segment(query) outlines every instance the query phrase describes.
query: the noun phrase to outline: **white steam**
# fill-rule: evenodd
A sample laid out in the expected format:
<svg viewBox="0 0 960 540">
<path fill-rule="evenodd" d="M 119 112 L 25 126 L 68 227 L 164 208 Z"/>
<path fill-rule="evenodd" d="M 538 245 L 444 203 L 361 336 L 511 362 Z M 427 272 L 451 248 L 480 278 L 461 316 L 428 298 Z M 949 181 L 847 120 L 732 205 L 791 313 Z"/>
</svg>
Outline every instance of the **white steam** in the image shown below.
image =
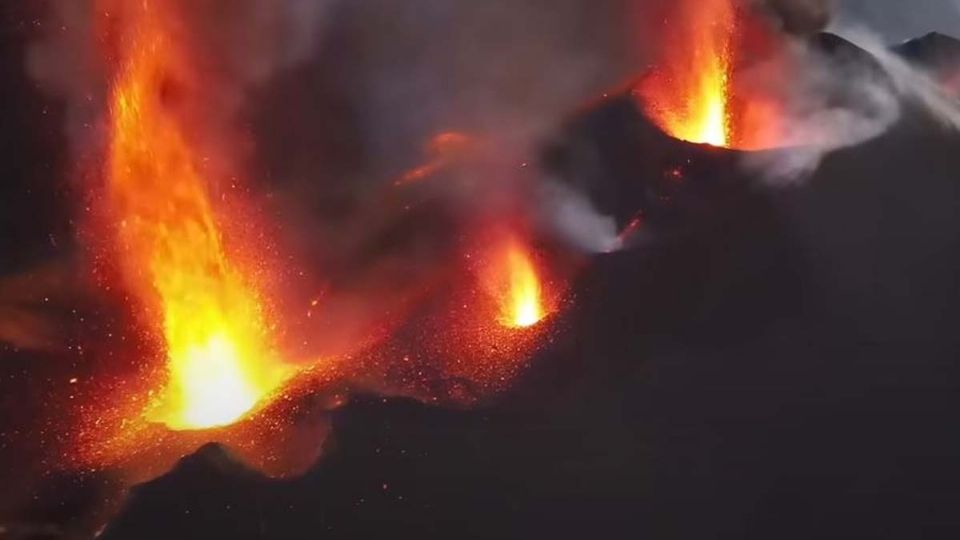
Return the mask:
<svg viewBox="0 0 960 540">
<path fill-rule="evenodd" d="M 873 55 L 882 66 L 891 79 L 899 95 L 920 107 L 945 127 L 960 131 L 960 103 L 945 90 L 942 85 L 925 72 L 915 67 L 898 55 L 889 50 L 878 35 L 861 27 L 857 27 L 843 30 L 843 34 Z"/>
<path fill-rule="evenodd" d="M 864 65 L 856 67 L 863 59 L 833 58 L 817 52 L 801 51 L 799 68 L 785 92 L 785 107 L 782 112 L 785 129 L 779 136 L 784 148 L 749 155 L 745 159 L 746 165 L 774 184 L 788 183 L 804 179 L 815 171 L 824 157 L 837 150 L 858 145 L 884 134 L 899 121 L 907 104 L 917 107 L 949 129 L 960 130 L 960 107 L 941 85 L 889 49 L 880 36 L 861 27 L 846 27 L 838 30 L 839 34 L 871 55 L 876 63 L 874 68 Z"/>
<path fill-rule="evenodd" d="M 746 166 L 760 173 L 771 183 L 780 184 L 801 180 L 815 171 L 826 155 L 839 149 L 859 145 L 884 133 L 897 122 L 901 114 L 900 100 L 895 88 L 879 73 L 860 58 L 836 57 L 809 48 L 806 43 L 794 43 L 790 51 L 793 75 L 790 80 L 777 79 L 780 98 L 776 130 L 770 139 L 778 141 L 778 149 L 752 153 L 745 157 Z"/>
<path fill-rule="evenodd" d="M 543 181 L 539 195 L 540 201 L 541 220 L 557 234 L 564 239 L 573 247 L 587 253 L 608 253 L 622 249 L 622 242 L 619 236 L 616 221 L 613 217 L 601 214 L 586 196 L 578 192 L 568 185 L 555 181 Z"/>
</svg>

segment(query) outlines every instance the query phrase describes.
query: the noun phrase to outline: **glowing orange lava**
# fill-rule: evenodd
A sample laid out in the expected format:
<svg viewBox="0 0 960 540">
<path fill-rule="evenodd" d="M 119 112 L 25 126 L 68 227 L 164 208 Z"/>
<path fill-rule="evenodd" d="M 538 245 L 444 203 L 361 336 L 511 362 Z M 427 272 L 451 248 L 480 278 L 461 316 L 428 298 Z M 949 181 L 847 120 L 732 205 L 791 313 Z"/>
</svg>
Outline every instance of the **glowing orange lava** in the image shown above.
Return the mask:
<svg viewBox="0 0 960 540">
<path fill-rule="evenodd" d="M 642 81 L 638 90 L 647 115 L 671 136 L 685 141 L 728 147 L 734 138 L 731 109 L 730 75 L 733 68 L 734 43 L 737 26 L 737 15 L 733 0 L 685 0 L 678 3 L 665 31 L 670 41 L 662 46 L 662 55 L 652 73 Z"/>
<path fill-rule="evenodd" d="M 197 155 L 186 120 L 168 105 L 170 83 L 190 74 L 189 55 L 172 36 L 170 14 L 154 3 L 144 2 L 136 11 L 121 46 L 119 70 L 111 95 L 109 134 L 105 172 L 110 215 L 117 235 L 122 271 L 138 301 L 144 305 L 148 326 L 164 339 L 167 379 L 156 394 L 146 417 L 176 430 L 197 430 L 228 425 L 242 418 L 291 375 L 291 369 L 279 359 L 267 320 L 267 312 L 251 273 L 236 262 L 225 245 L 209 179 L 205 177 L 203 156 Z"/>
<path fill-rule="evenodd" d="M 500 273 L 500 322 L 507 327 L 516 328 L 527 328 L 537 325 L 546 317 L 541 281 L 531 257 L 518 241 L 511 241 L 506 244 L 500 263 L 502 267 Z"/>
</svg>

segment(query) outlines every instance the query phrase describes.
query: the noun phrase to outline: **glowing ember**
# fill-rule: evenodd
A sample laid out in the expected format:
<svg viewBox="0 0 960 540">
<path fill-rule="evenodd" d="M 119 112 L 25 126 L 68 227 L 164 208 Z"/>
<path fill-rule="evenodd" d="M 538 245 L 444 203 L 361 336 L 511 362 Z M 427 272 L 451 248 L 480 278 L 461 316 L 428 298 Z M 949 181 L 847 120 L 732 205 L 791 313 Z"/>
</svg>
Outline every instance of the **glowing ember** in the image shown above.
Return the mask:
<svg viewBox="0 0 960 540">
<path fill-rule="evenodd" d="M 503 256 L 503 284 L 504 288 L 501 298 L 501 323 L 508 327 L 517 328 L 528 328 L 536 325 L 545 318 L 546 314 L 544 306 L 540 279 L 530 256 L 519 243 L 512 241 L 508 245 Z"/>
<path fill-rule="evenodd" d="M 737 24 L 735 7 L 732 0 L 680 1 L 667 29 L 671 42 L 665 45 L 663 54 L 655 70 L 643 81 L 638 89 L 648 115 L 673 137 L 687 141 L 725 147 L 730 145 L 733 135 L 730 107 L 730 76 L 733 66 L 733 50 Z"/>
<path fill-rule="evenodd" d="M 209 180 L 201 173 L 203 160 L 192 147 L 186 122 L 165 104 L 172 78 L 187 73 L 186 54 L 170 36 L 167 13 L 158 12 L 156 3 L 144 3 L 123 46 L 120 70 L 112 92 L 110 132 L 106 171 L 109 203 L 119 243 L 123 271 L 138 299 L 146 306 L 147 321 L 165 340 L 168 379 L 147 413 L 150 419 L 174 429 L 203 429 L 231 424 L 244 416 L 286 379 L 291 371 L 277 358 L 260 296 L 248 273 L 228 253 L 212 203 Z"/>
<path fill-rule="evenodd" d="M 425 151 L 429 158 L 428 162 L 405 173 L 393 183 L 397 186 L 403 186 L 417 183 L 425 180 L 464 160 L 477 149 L 477 141 L 472 137 L 463 133 L 449 131 L 438 134 L 432 138 L 426 146 Z"/>
</svg>

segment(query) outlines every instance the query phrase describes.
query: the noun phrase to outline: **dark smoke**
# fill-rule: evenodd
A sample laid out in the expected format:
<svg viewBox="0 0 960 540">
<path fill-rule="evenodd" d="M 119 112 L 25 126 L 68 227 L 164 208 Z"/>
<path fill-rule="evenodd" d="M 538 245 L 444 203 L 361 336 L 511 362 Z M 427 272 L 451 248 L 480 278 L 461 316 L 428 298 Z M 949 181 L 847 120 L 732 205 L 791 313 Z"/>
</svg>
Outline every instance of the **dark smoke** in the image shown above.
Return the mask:
<svg viewBox="0 0 960 540">
<path fill-rule="evenodd" d="M 236 85 L 246 87 L 264 83 L 277 71 L 295 64 L 310 56 L 330 1 L 290 0 L 239 0 L 231 3 L 218 0 L 168 0 L 186 15 L 181 21 L 183 36 L 198 44 L 196 54 L 205 57 L 203 61 Z M 103 56 L 107 51 L 98 32 L 97 17 L 109 12 L 115 24 L 122 26 L 132 4 L 116 0 L 48 0 L 42 4 L 44 13 L 40 17 L 42 31 L 40 39 L 33 45 L 26 59 L 28 71 L 47 91 L 67 99 L 73 107 L 79 106 L 78 101 L 95 101 L 92 105 L 103 106 L 92 98 L 101 97 L 104 87 L 109 83 L 110 67 L 104 64 Z"/>
<path fill-rule="evenodd" d="M 283 133 L 284 137 L 261 137 L 268 168 L 283 171 L 280 180 L 317 198 L 366 199 L 371 188 L 384 184 L 426 160 L 422 148 L 438 133 L 457 131 L 487 142 L 486 148 L 507 154 L 500 161 L 527 158 L 540 138 L 556 126 L 567 113 L 639 69 L 631 60 L 634 37 L 622 16 L 631 2 L 620 1 L 599 3 L 581 0 L 513 2 L 509 1 L 431 0 L 404 2 L 369 0 L 339 3 L 330 11 L 328 29 L 312 62 L 298 73 L 290 73 L 262 102 L 259 131 Z M 511 181 L 503 178 L 488 178 L 489 186 Z"/>
<path fill-rule="evenodd" d="M 780 28 L 787 33 L 801 35 L 809 35 L 824 30 L 832 19 L 835 0 L 762 0 L 760 4 L 761 9 L 774 18 Z"/>
</svg>

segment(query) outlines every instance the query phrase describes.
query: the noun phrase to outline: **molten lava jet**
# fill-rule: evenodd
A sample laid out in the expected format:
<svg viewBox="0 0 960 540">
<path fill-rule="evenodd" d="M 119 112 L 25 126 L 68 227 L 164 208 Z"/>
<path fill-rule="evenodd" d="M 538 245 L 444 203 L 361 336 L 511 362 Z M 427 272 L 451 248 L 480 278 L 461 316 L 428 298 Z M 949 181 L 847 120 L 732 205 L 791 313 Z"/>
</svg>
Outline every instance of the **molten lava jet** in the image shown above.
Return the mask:
<svg viewBox="0 0 960 540">
<path fill-rule="evenodd" d="M 522 244 L 512 239 L 507 244 L 501 257 L 500 266 L 500 323 L 511 328 L 528 328 L 536 325 L 544 319 L 546 315 L 540 278 L 530 256 Z"/>
<path fill-rule="evenodd" d="M 167 104 L 178 77 L 190 79 L 189 53 L 173 37 L 171 15 L 157 3 L 145 3 L 136 12 L 121 42 L 119 70 L 111 92 L 108 148 L 105 168 L 108 214 L 117 242 L 121 271 L 138 303 L 142 305 L 147 326 L 161 338 L 167 359 L 166 380 L 156 392 L 146 416 L 175 430 L 196 430 L 228 425 L 243 417 L 290 376 L 292 369 L 280 360 L 270 328 L 267 309 L 252 270 L 237 260 L 224 237 L 222 209 L 214 206 L 213 182 L 205 174 L 205 157 L 197 153 L 185 119 Z"/>
<path fill-rule="evenodd" d="M 735 136 L 731 110 L 731 75 L 734 65 L 735 42 L 737 31 L 737 11 L 733 0 L 678 1 L 672 16 L 668 20 L 667 34 L 671 42 L 662 46 L 662 53 L 654 70 L 643 79 L 636 91 L 648 116 L 670 135 L 681 140 L 723 147 L 731 146 Z"/>
</svg>

